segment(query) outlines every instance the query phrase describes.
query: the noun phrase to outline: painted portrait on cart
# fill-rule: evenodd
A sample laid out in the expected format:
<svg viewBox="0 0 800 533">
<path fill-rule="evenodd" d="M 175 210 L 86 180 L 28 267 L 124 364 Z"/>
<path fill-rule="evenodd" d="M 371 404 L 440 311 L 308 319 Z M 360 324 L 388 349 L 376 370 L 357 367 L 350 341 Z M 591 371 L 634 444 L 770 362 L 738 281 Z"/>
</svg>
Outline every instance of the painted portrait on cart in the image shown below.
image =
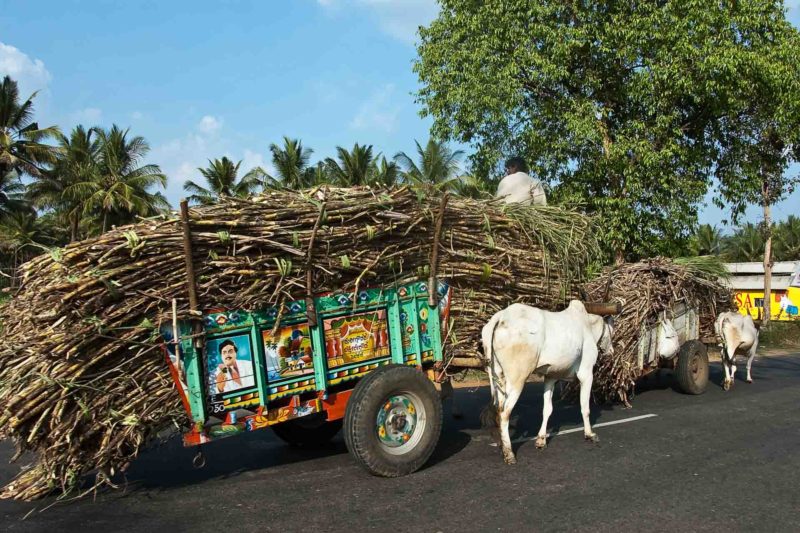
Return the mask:
<svg viewBox="0 0 800 533">
<path fill-rule="evenodd" d="M 243 334 L 206 341 L 206 347 L 208 370 L 208 380 L 209 393 L 212 398 L 216 396 L 251 388 L 255 386 L 254 364 L 249 334 Z"/>
</svg>

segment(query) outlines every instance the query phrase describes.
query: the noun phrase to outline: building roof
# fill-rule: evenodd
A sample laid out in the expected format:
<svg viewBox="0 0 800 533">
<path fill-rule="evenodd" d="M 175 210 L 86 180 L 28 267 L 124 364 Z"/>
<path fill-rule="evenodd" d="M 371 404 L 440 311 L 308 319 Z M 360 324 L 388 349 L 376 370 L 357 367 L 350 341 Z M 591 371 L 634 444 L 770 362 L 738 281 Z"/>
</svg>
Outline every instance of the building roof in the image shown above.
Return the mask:
<svg viewBox="0 0 800 533">
<path fill-rule="evenodd" d="M 764 272 L 763 263 L 755 262 L 748 262 L 746 263 L 727 263 L 726 266 L 730 274 L 729 286 L 735 290 L 749 290 L 756 291 L 763 290 L 764 284 Z M 793 279 L 800 281 L 800 262 L 785 261 L 787 262 L 774 262 L 771 286 L 773 290 L 787 290 L 792 283 Z"/>
</svg>

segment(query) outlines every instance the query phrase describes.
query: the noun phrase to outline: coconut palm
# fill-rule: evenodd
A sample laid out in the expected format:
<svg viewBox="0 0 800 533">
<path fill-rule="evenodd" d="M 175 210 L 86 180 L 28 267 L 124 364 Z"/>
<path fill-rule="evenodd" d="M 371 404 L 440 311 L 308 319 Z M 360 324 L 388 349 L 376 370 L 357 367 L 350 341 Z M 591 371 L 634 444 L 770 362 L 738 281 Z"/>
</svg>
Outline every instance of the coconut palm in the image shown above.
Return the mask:
<svg viewBox="0 0 800 533">
<path fill-rule="evenodd" d="M 457 195 L 472 198 L 483 198 L 488 196 L 492 196 L 492 191 L 497 187 L 490 181 L 475 175 L 464 175 L 450 181 L 449 189 Z"/>
<path fill-rule="evenodd" d="M 330 170 L 332 179 L 336 184 L 344 186 L 354 186 L 367 185 L 372 182 L 372 177 L 375 166 L 375 161 L 373 157 L 373 149 L 372 145 L 360 145 L 356 143 L 351 151 L 339 146 L 336 147 L 338 161 L 332 158 L 327 158 L 326 163 Z"/>
<path fill-rule="evenodd" d="M 250 195 L 261 185 L 264 171 L 258 167 L 251 170 L 239 180 L 238 175 L 241 161 L 235 164 L 225 156 L 221 159 L 209 160 L 209 167 L 197 169 L 205 179 L 208 188 L 203 187 L 188 179 L 184 184 L 184 190 L 191 193 L 188 200 L 204 204 L 209 204 L 215 202 L 221 197 L 235 197 L 244 198 Z"/>
<path fill-rule="evenodd" d="M 5 174 L 0 176 L 0 217 L 27 210 L 28 206 L 24 200 L 23 193 L 25 189 L 24 185 L 18 180 L 15 174 L 10 171 Z"/>
<path fill-rule="evenodd" d="M 775 254 L 777 260 L 788 261 L 796 261 L 800 260 L 800 218 L 794 215 L 790 215 L 785 221 L 779 224 L 776 230 L 776 243 Z"/>
<path fill-rule="evenodd" d="M 423 149 L 419 142 L 415 141 L 419 163 L 415 163 L 405 152 L 398 152 L 394 158 L 403 168 L 406 179 L 413 182 L 422 183 L 444 188 L 451 186 L 459 171 L 459 161 L 463 154 L 460 150 L 453 151 L 444 143 L 430 138 Z"/>
<path fill-rule="evenodd" d="M 58 143 L 57 158 L 52 168 L 44 172 L 29 185 L 27 193 L 34 206 L 43 209 L 50 209 L 65 219 L 70 229 L 70 241 L 74 241 L 78 238 L 84 206 L 87 199 L 76 195 L 74 189 L 70 195 L 67 191 L 74 184 L 98 180 L 100 143 L 94 129 L 87 129 L 80 125 L 73 129 L 68 138 L 59 132 L 56 136 Z"/>
<path fill-rule="evenodd" d="M 58 127 L 39 128 L 38 124 L 33 121 L 34 107 L 33 103 L 36 93 L 31 94 L 24 102 L 20 103 L 17 82 L 6 75 L 0 84 L 0 176 L 4 177 L 13 172 L 18 176 L 25 174 L 32 176 L 40 175 L 42 167 L 55 161 L 55 151 L 53 147 L 42 143 L 58 132 Z"/>
<path fill-rule="evenodd" d="M 764 238 L 760 229 L 754 225 L 749 223 L 740 227 L 732 236 L 727 239 L 725 247 L 725 255 L 731 260 L 737 262 L 754 262 L 763 260 L 764 250 Z"/>
<path fill-rule="evenodd" d="M 388 161 L 385 157 L 381 156 L 380 162 L 375 161 L 372 173 L 371 183 L 381 186 L 388 187 L 394 186 L 400 181 L 401 173 L 399 166 L 393 161 Z"/>
<path fill-rule="evenodd" d="M 708 224 L 701 224 L 697 229 L 690 242 L 690 246 L 691 252 L 695 255 L 720 255 L 722 246 L 722 232 L 716 226 L 712 226 Z"/>
<path fill-rule="evenodd" d="M 150 216 L 169 208 L 169 204 L 164 196 L 159 192 L 150 192 L 153 187 L 165 187 L 167 179 L 158 166 L 150 164 L 142 165 L 143 160 L 149 151 L 149 146 L 142 136 L 129 138 L 129 130 L 123 130 L 114 124 L 110 130 L 96 129 L 99 144 L 98 161 L 98 169 L 96 175 L 69 186 L 65 192 L 70 196 L 83 199 L 83 216 L 97 216 L 102 221 L 98 229 L 104 233 L 110 224 L 119 225 L 133 222 L 137 216 Z"/>
<path fill-rule="evenodd" d="M 310 186 L 309 180 L 313 179 L 315 174 L 308 171 L 309 160 L 313 150 L 309 148 L 304 148 L 301 141 L 283 136 L 283 148 L 273 143 L 268 147 L 272 155 L 272 161 L 276 176 L 268 176 L 268 186 L 281 186 L 293 189 L 301 189 Z"/>
</svg>

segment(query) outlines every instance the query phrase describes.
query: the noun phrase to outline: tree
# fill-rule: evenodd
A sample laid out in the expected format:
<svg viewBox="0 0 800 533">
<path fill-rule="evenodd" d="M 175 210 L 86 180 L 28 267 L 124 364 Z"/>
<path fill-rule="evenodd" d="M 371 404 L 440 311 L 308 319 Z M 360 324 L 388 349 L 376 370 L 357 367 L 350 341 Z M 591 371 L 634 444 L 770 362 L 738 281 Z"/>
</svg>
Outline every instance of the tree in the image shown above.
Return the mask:
<svg viewBox="0 0 800 533">
<path fill-rule="evenodd" d="M 15 213 L 26 210 L 28 207 L 24 200 L 23 193 L 25 189 L 24 185 L 20 183 L 13 173 L 9 172 L 5 174 L 0 174 L 0 218 Z"/>
<path fill-rule="evenodd" d="M 756 30 L 783 32 L 787 25 L 781 4 L 770 0 L 744 0 L 736 2 L 567 2 L 560 0 L 486 0 L 481 2 L 442 0 L 438 18 L 421 31 L 415 68 L 422 86 L 417 96 L 425 115 L 433 117 L 432 133 L 438 138 L 472 144 L 476 150 L 471 162 L 475 173 L 491 175 L 502 155 L 518 154 L 527 158 L 533 174 L 550 184 L 554 198 L 578 199 L 601 218 L 601 241 L 607 243 L 617 260 L 672 252 L 696 225 L 697 213 L 712 175 L 716 144 L 714 124 L 739 98 L 738 91 L 754 73 L 749 71 L 752 54 L 767 53 L 774 44 L 740 38 Z"/>
<path fill-rule="evenodd" d="M 390 187 L 397 185 L 400 180 L 401 174 L 399 166 L 394 161 L 387 161 L 386 157 L 381 157 L 380 163 L 376 161 L 372 176 L 372 183 L 379 186 Z"/>
<path fill-rule="evenodd" d="M 337 184 L 343 186 L 352 186 L 367 185 L 372 183 L 372 175 L 375 168 L 375 158 L 373 158 L 373 149 L 372 145 L 360 145 L 356 142 L 351 152 L 340 146 L 336 146 L 338 161 L 331 158 L 326 158 L 326 163 L 330 171 L 332 180 Z"/>
<path fill-rule="evenodd" d="M 741 227 L 730 237 L 725 242 L 724 249 L 726 257 L 735 262 L 754 262 L 762 259 L 764 251 L 764 240 L 762 232 L 754 224 L 748 223 Z"/>
<path fill-rule="evenodd" d="M 775 259 L 785 261 L 800 261 L 800 218 L 791 214 L 785 221 L 779 224 L 775 232 Z"/>
<path fill-rule="evenodd" d="M 463 175 L 451 181 L 450 189 L 457 195 L 472 198 L 483 198 L 488 196 L 492 196 L 493 192 L 497 189 L 497 184 L 486 178 L 479 175 Z"/>
<path fill-rule="evenodd" d="M 723 240 L 721 230 L 714 226 L 707 224 L 701 224 L 697 229 L 690 241 L 690 249 L 693 255 L 718 255 L 721 253 Z"/>
<path fill-rule="evenodd" d="M 449 149 L 445 143 L 430 138 L 424 148 L 415 140 L 419 163 L 415 163 L 405 152 L 398 152 L 394 157 L 395 161 L 402 166 L 406 181 L 428 184 L 443 187 L 448 187 L 459 173 L 459 160 L 463 155 L 463 151 Z"/>
<path fill-rule="evenodd" d="M 34 109 L 33 100 L 37 93 L 33 93 L 29 98 L 20 104 L 17 82 L 6 75 L 0 84 L 0 176 L 4 178 L 14 171 L 18 176 L 25 174 L 32 176 L 39 176 L 43 166 L 53 162 L 55 158 L 55 152 L 52 146 L 41 143 L 59 132 L 57 127 L 39 128 L 38 124 L 33 119 Z"/>
<path fill-rule="evenodd" d="M 269 176 L 273 186 L 278 185 L 292 189 L 301 189 L 313 185 L 309 182 L 313 180 L 315 175 L 313 171 L 309 172 L 308 164 L 313 150 L 309 148 L 304 148 L 301 141 L 283 136 L 283 148 L 274 143 L 270 145 L 269 149 L 272 154 L 272 162 L 277 176 Z"/>
<path fill-rule="evenodd" d="M 253 193 L 261 184 L 264 174 L 263 170 L 257 167 L 251 170 L 239 180 L 238 175 L 241 161 L 235 164 L 225 156 L 221 159 L 209 160 L 209 167 L 197 169 L 205 179 L 208 188 L 203 187 L 190 180 L 185 181 L 184 190 L 191 193 L 188 200 L 204 204 L 209 204 L 215 202 L 221 197 L 234 197 L 245 198 Z"/>
<path fill-rule="evenodd" d="M 738 98 L 719 122 L 717 128 L 721 131 L 716 174 L 719 182 L 717 204 L 730 206 L 733 223 L 737 221 L 748 205 L 754 204 L 762 206 L 763 218 L 761 228 L 764 238 L 764 299 L 765 305 L 764 322 L 769 323 L 770 315 L 768 306 L 771 299 L 771 274 L 773 263 L 773 228 L 771 207 L 790 193 L 798 181 L 797 177 L 787 173 L 791 164 L 800 160 L 800 66 L 796 60 L 800 55 L 800 34 L 789 23 L 782 19 L 782 24 L 768 24 L 762 13 L 758 21 L 761 25 L 741 33 L 740 38 L 750 44 L 754 50 L 748 58 L 749 71 L 755 73 L 746 77 Z"/>
<path fill-rule="evenodd" d="M 70 230 L 70 242 L 77 240 L 84 209 L 88 198 L 80 196 L 70 187 L 79 183 L 89 183 L 99 179 L 99 163 L 100 143 L 94 129 L 87 129 L 80 125 L 73 129 L 68 138 L 59 132 L 55 136 L 58 142 L 58 148 L 53 166 L 34 178 L 33 182 L 28 186 L 27 195 L 37 208 L 53 210 L 56 215 L 65 217 Z"/>
<path fill-rule="evenodd" d="M 134 222 L 137 216 L 151 216 L 169 208 L 169 203 L 160 192 L 151 192 L 152 187 L 166 187 L 166 177 L 157 165 L 141 164 L 149 151 L 149 146 L 142 136 L 128 137 L 129 130 L 123 130 L 114 124 L 110 130 L 96 129 L 99 145 L 97 174 L 67 187 L 66 192 L 70 196 L 83 199 L 83 215 L 100 218 L 99 230 L 104 233 L 111 224 L 120 225 Z"/>
</svg>

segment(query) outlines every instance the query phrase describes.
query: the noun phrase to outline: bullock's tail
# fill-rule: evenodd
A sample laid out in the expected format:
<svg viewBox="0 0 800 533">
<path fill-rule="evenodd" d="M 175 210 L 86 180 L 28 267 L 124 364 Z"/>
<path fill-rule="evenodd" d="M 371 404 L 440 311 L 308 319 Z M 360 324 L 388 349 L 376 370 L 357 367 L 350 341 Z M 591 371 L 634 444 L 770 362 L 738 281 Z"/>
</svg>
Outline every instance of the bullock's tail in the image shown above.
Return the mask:
<svg viewBox="0 0 800 533">
<path fill-rule="evenodd" d="M 482 331 L 482 339 L 484 355 L 487 359 L 487 367 L 490 385 L 491 399 L 490 403 L 484 408 L 480 416 L 482 427 L 500 427 L 497 418 L 499 413 L 500 403 L 498 396 L 498 392 L 502 392 L 503 382 L 502 376 L 497 375 L 495 367 L 496 356 L 494 348 L 494 342 L 495 332 L 501 321 L 501 313 L 496 313 L 484 327 Z"/>
</svg>

